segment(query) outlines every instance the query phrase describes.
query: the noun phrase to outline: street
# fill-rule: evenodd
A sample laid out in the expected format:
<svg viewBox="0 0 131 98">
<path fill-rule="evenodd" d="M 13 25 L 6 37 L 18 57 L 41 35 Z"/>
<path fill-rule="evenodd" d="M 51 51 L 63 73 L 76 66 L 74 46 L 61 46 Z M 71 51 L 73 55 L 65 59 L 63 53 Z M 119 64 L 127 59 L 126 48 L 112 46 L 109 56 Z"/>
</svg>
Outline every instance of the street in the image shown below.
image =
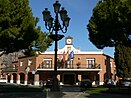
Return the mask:
<svg viewBox="0 0 131 98">
<path fill-rule="evenodd" d="M 47 94 L 46 94 L 43 92 L 0 92 L 0 98 L 131 98 L 131 95 L 113 94 L 108 94 L 104 93 L 98 94 L 91 94 L 83 92 L 81 92 L 80 87 L 76 86 L 61 86 L 60 88 L 60 92 L 50 92 L 49 89 L 46 90 Z M 13 87 L 13 85 L 7 85 L 5 86 L 9 86 Z"/>
</svg>

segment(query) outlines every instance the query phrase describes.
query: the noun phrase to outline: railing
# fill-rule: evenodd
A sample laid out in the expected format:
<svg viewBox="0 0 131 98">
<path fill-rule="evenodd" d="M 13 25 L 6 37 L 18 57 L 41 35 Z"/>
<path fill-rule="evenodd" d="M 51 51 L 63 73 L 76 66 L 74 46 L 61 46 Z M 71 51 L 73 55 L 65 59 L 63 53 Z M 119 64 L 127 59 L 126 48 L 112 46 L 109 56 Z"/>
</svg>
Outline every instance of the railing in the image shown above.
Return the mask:
<svg viewBox="0 0 131 98">
<path fill-rule="evenodd" d="M 61 66 L 56 67 L 59 69 L 101 69 L 101 68 L 100 64 L 95 66 L 88 66 L 87 68 L 86 64 L 81 65 L 83 66 L 79 65 L 81 66 L 72 65 L 68 65 L 64 66 L 65 65 Z M 39 64 L 38 69 L 51 69 L 55 68 L 51 66 L 50 68 L 50 66 L 46 66 L 41 64 Z"/>
<path fill-rule="evenodd" d="M 9 67 L 7 68 L 1 68 L 2 72 L 3 71 L 11 72 L 9 71 L 13 72 L 11 71 L 17 71 L 18 69 L 18 67 Z"/>
</svg>

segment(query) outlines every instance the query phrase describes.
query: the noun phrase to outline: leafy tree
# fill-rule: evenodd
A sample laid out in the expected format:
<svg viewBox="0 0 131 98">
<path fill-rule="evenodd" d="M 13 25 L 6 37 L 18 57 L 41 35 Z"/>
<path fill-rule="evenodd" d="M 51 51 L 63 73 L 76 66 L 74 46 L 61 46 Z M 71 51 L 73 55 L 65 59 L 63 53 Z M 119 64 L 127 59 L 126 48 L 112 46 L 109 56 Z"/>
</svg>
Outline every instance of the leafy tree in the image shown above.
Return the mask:
<svg viewBox="0 0 131 98">
<path fill-rule="evenodd" d="M 118 43 L 115 49 L 115 62 L 117 66 L 116 67 L 118 76 L 123 78 L 127 78 L 131 77 L 131 47 L 130 47 L 123 45 L 120 41 L 119 45 Z"/>
<path fill-rule="evenodd" d="M 36 48 L 40 51 L 45 51 L 51 44 L 52 40 L 48 38 L 48 34 L 42 32 L 40 27 L 36 25 L 39 20 L 38 18 L 33 17 L 32 11 L 30 7 L 29 6 L 29 0 L 0 0 L 0 51 L 4 51 L 6 54 L 21 50 L 26 50 L 24 51 L 26 55 L 34 55 Z"/>
<path fill-rule="evenodd" d="M 115 47 L 115 59 L 117 72 L 118 76 L 123 77 L 131 77 L 131 61 L 130 63 L 131 55 L 131 17 L 131 1 L 129 0 L 100 0 L 97 4 L 95 8 L 93 10 L 93 14 L 91 17 L 87 26 L 87 28 L 89 32 L 89 38 L 90 40 L 97 48 L 102 49 L 105 47 Z"/>
</svg>

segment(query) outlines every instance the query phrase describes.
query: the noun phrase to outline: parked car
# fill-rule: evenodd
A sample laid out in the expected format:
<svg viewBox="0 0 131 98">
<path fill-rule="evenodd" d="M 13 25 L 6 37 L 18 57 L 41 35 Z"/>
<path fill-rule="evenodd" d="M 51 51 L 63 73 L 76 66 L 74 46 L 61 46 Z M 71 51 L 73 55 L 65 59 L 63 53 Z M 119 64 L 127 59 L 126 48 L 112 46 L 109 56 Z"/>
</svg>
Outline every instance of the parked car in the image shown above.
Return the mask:
<svg viewBox="0 0 131 98">
<path fill-rule="evenodd" d="M 81 90 L 86 90 L 84 89 L 91 88 L 92 87 L 92 83 L 90 79 L 83 79 L 80 83 Z"/>
<path fill-rule="evenodd" d="M 51 88 L 53 84 L 53 78 L 49 78 L 45 80 L 44 83 L 44 87 L 49 88 Z"/>
<path fill-rule="evenodd" d="M 121 81 L 120 79 L 118 85 L 121 87 L 131 87 L 131 79 L 122 79 Z"/>
<path fill-rule="evenodd" d="M 107 87 L 115 87 L 116 85 L 115 81 L 111 79 L 106 79 L 104 82 L 104 86 Z"/>
<path fill-rule="evenodd" d="M 0 81 L 0 83 L 7 83 L 7 82 L 6 78 L 1 78 Z"/>
</svg>

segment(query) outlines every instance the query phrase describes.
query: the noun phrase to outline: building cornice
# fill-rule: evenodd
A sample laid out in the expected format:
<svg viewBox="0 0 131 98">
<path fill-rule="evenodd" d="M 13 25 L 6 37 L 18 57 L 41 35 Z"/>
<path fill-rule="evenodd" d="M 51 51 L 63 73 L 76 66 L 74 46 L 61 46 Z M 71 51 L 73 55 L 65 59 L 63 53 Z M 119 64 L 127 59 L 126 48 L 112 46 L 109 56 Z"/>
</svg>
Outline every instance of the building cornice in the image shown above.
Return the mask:
<svg viewBox="0 0 131 98">
<path fill-rule="evenodd" d="M 66 54 L 67 51 L 72 52 L 70 51 L 74 51 L 74 54 L 104 54 L 102 50 L 90 51 L 81 51 L 80 49 L 76 48 L 72 45 L 65 45 L 64 48 L 58 49 L 57 55 L 58 54 L 63 54 L 64 51 Z M 54 54 L 54 51 L 46 51 L 42 53 L 40 54 Z M 68 51 L 68 49 L 69 49 L 69 50 Z"/>
<path fill-rule="evenodd" d="M 77 71 L 101 71 L 103 69 L 56 69 L 59 71 L 69 71 L 67 72 L 72 71 L 70 72 Z M 54 69 L 37 69 L 37 71 L 54 71 Z"/>
</svg>

